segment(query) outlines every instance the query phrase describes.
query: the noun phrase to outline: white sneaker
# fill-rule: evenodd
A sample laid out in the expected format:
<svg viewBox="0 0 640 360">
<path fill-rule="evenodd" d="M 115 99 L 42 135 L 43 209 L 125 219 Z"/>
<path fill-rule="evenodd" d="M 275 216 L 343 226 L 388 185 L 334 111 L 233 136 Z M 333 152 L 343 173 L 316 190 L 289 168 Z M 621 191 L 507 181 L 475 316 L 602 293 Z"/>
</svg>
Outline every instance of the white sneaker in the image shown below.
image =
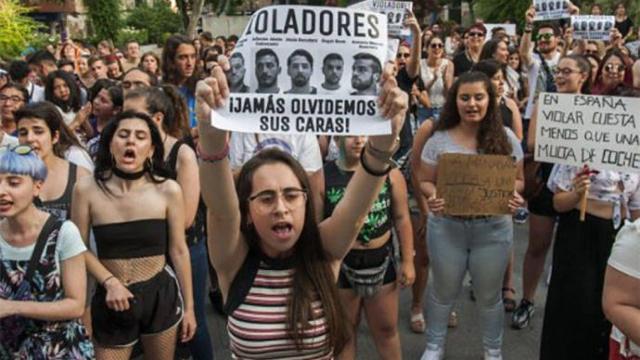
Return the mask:
<svg viewBox="0 0 640 360">
<path fill-rule="evenodd" d="M 444 347 L 441 347 L 437 345 L 431 344 L 427 344 L 427 346 L 425 350 L 420 359 L 421 360 L 440 360 L 444 359 Z"/>
<path fill-rule="evenodd" d="M 485 349 L 484 356 L 484 360 L 500 360 L 504 359 L 502 357 L 501 349 Z"/>
</svg>

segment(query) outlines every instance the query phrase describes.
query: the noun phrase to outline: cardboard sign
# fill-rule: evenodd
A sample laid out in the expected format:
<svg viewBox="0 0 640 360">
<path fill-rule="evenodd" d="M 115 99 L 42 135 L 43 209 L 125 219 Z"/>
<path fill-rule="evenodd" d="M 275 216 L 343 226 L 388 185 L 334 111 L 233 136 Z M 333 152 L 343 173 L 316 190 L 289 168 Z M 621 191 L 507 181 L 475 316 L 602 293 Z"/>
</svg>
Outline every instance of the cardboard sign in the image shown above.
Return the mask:
<svg viewBox="0 0 640 360">
<path fill-rule="evenodd" d="M 640 124 L 637 117 L 640 112 L 640 98 L 585 95 L 549 93 L 541 93 L 538 102 L 536 126 L 535 160 L 545 162 L 581 166 L 585 164 L 594 169 L 628 172 L 640 172 Z"/>
<path fill-rule="evenodd" d="M 508 202 L 512 199 L 515 187 L 516 167 L 513 157 L 504 155 L 476 155 L 448 153 L 439 156 L 437 171 L 437 196 L 445 200 L 444 214 L 458 216 L 483 215 L 501 215 L 510 213 Z"/>
<path fill-rule="evenodd" d="M 572 16 L 571 20 L 573 31 L 573 38 L 576 40 L 592 40 L 609 41 L 610 37 L 610 31 L 615 25 L 615 16 L 599 16 L 587 15 L 585 16 Z"/>
<path fill-rule="evenodd" d="M 368 11 L 339 8 L 300 6 L 269 6 L 261 9 L 253 14 L 229 61 L 231 66 L 227 76 L 231 93 L 224 105 L 212 112 L 212 124 L 219 128 L 232 131 L 255 133 L 305 133 L 347 135 L 363 135 L 386 134 L 391 132 L 390 121 L 382 117 L 378 110 L 377 97 L 379 90 L 379 82 L 388 52 L 387 22 L 384 15 Z"/>
<path fill-rule="evenodd" d="M 569 8 L 568 10 L 569 4 L 566 0 L 533 0 L 533 6 L 535 7 L 536 13 L 534 21 L 540 21 L 555 20 L 570 17 Z"/>
</svg>

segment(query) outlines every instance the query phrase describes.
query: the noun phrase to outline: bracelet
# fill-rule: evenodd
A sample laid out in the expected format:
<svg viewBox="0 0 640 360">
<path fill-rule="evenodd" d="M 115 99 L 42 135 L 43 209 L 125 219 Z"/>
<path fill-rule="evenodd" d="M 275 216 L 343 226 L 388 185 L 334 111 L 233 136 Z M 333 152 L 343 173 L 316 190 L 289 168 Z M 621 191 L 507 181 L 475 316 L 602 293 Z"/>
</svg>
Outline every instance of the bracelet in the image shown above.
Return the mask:
<svg viewBox="0 0 640 360">
<path fill-rule="evenodd" d="M 105 280 L 103 280 L 101 284 L 103 288 L 104 288 L 108 280 L 113 279 L 111 278 L 115 278 L 115 276 L 114 275 L 110 275 L 112 276 L 108 276 Z"/>
<path fill-rule="evenodd" d="M 370 141 L 367 141 L 365 148 L 369 150 L 369 154 L 374 158 L 380 161 L 385 163 L 389 163 L 389 159 L 394 155 L 397 150 L 399 146 L 399 139 L 400 138 L 396 137 L 394 146 L 389 150 L 385 151 L 374 147 Z"/>
<path fill-rule="evenodd" d="M 366 172 L 370 175 L 372 176 L 379 177 L 388 175 L 393 168 L 395 168 L 393 160 L 387 159 L 385 162 L 389 163 L 386 169 L 381 171 L 378 171 L 371 169 L 364 159 L 365 155 L 365 151 L 366 147 L 363 147 L 363 148 L 360 155 L 360 161 L 361 165 L 365 171 Z"/>
<path fill-rule="evenodd" d="M 229 140 L 227 140 L 223 149 L 217 153 L 211 154 L 207 154 L 203 152 L 200 143 L 196 148 L 196 152 L 198 156 L 202 161 L 210 163 L 214 163 L 224 159 L 228 156 L 230 149 Z"/>
</svg>

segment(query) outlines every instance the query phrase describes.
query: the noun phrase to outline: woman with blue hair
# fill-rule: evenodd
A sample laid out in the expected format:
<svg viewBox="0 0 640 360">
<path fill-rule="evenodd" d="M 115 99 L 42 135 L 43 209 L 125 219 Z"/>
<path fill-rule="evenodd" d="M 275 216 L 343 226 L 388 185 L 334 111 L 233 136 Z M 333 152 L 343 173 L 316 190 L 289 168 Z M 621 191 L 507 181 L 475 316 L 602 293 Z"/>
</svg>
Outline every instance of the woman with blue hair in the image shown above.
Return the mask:
<svg viewBox="0 0 640 360">
<path fill-rule="evenodd" d="M 83 326 L 76 320 L 83 314 L 86 294 L 86 275 L 84 255 L 86 248 L 76 226 L 70 221 L 62 221 L 37 208 L 32 199 L 38 195 L 47 176 L 47 168 L 41 159 L 26 145 L 0 151 L 0 224 L 0 358 L 18 358 L 43 359 L 47 358 L 92 359 L 94 355 L 93 347 Z"/>
</svg>

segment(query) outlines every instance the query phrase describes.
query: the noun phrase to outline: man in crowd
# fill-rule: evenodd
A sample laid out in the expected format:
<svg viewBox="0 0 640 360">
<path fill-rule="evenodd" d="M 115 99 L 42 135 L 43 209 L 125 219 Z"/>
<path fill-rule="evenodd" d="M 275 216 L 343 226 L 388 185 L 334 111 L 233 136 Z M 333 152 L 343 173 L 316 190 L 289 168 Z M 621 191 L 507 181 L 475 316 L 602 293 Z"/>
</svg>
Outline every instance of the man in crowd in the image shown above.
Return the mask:
<svg viewBox="0 0 640 360">
<path fill-rule="evenodd" d="M 336 53 L 330 53 L 323 60 L 323 65 L 322 70 L 324 77 L 324 81 L 321 85 L 320 93 L 325 94 L 333 94 L 341 92 L 341 87 L 340 83 L 344 69 L 344 61 L 341 55 Z"/>
<path fill-rule="evenodd" d="M 244 82 L 244 78 L 246 70 L 245 67 L 245 63 L 242 53 L 236 52 L 229 58 L 230 68 L 228 72 L 227 71 L 227 76 L 231 93 L 249 93 L 249 88 Z"/>
<path fill-rule="evenodd" d="M 287 58 L 287 73 L 291 79 L 292 88 L 284 92 L 287 94 L 317 94 L 317 88 L 310 86 L 310 79 L 313 72 L 313 59 L 310 53 L 302 49 L 297 49 Z"/>
<path fill-rule="evenodd" d="M 122 61 L 122 65 L 124 72 L 127 72 L 129 69 L 137 67 L 140 61 L 140 44 L 136 41 L 129 41 L 126 45 L 126 60 Z"/>
<path fill-rule="evenodd" d="M 13 81 L 18 83 L 24 87 L 28 92 L 28 103 L 33 103 L 43 101 L 45 100 L 45 91 L 44 87 L 36 84 L 30 81 L 30 74 L 31 70 L 27 62 L 20 60 L 16 60 L 11 62 L 9 66 L 8 72 L 10 76 Z"/>
<path fill-rule="evenodd" d="M 108 70 L 105 59 L 99 56 L 95 56 L 89 59 L 89 67 L 92 74 L 95 80 L 104 79 L 109 79 Z"/>
<path fill-rule="evenodd" d="M 258 87 L 256 91 L 258 93 L 279 93 L 280 91 L 277 82 L 281 69 L 278 58 L 273 50 L 265 48 L 260 50 L 256 53 L 255 70 L 256 78 L 258 82 Z"/>
<path fill-rule="evenodd" d="M 54 56 L 48 51 L 44 50 L 40 50 L 30 56 L 27 61 L 30 69 L 38 76 L 38 80 L 41 81 L 39 85 L 43 85 L 49 73 L 57 70 L 56 60 Z"/>
</svg>

